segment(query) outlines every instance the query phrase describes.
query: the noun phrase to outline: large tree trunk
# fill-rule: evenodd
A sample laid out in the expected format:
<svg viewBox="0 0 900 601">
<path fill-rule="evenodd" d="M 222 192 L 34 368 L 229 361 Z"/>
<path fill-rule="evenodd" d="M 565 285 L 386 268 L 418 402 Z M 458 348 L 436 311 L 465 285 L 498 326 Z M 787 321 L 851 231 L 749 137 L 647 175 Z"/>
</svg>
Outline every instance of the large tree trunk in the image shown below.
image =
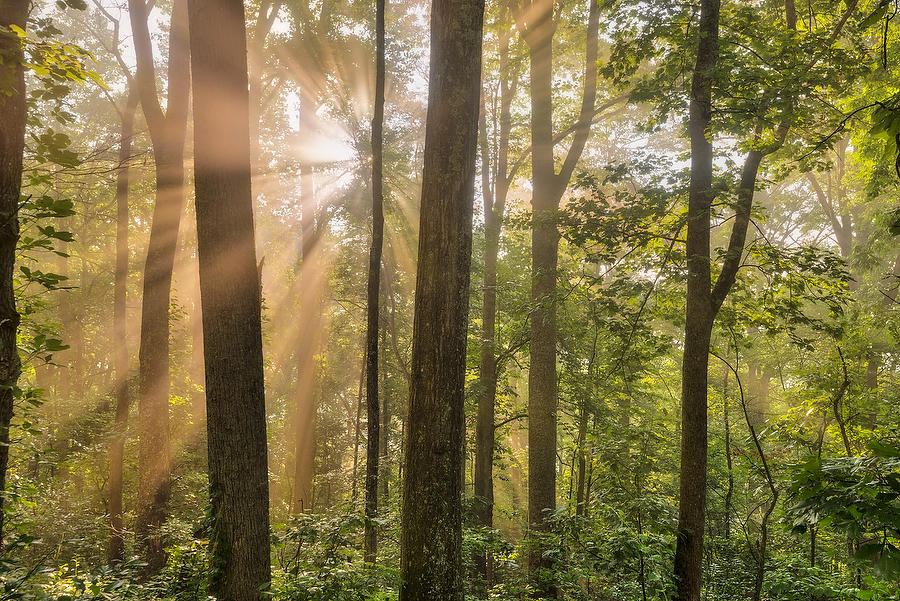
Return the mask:
<svg viewBox="0 0 900 601">
<path fill-rule="evenodd" d="M 18 208 L 20 203 L 26 115 L 25 87 L 21 41 L 17 36 L 0 35 L 0 81 L 4 82 L 4 93 L 0 93 L 0 545 L 2 545 L 5 521 L 3 503 L 9 457 L 9 429 L 13 411 L 13 392 L 21 371 L 21 362 L 17 348 L 17 334 L 20 318 L 16 309 L 13 279 L 19 233 Z M 14 25 L 24 30 L 30 3 L 26 0 L 4 0 L 0 5 L 0 26 L 7 27 Z"/>
<path fill-rule="evenodd" d="M 124 110 L 121 114 L 121 126 L 116 187 L 116 243 L 113 324 L 116 409 L 109 461 L 109 503 L 110 525 L 109 562 L 114 563 L 124 561 L 123 498 L 123 474 L 124 448 L 130 402 L 128 386 L 129 359 L 127 345 L 126 310 L 128 267 L 128 251 L 129 206 L 128 201 L 131 153 L 135 114 L 138 102 L 137 92 L 130 87 Z"/>
<path fill-rule="evenodd" d="M 484 7 L 483 0 L 441 0 L 433 3 L 431 18 L 431 58 L 416 285 L 407 449 L 405 455 L 401 533 L 401 578 L 400 601 L 461 601 L 464 597 L 462 558 L 462 446 L 465 431 L 464 388 L 472 230 L 472 212 L 481 68 L 482 26 Z"/>
<path fill-rule="evenodd" d="M 210 590 L 217 598 L 229 601 L 259 601 L 265 597 L 261 589 L 270 581 L 267 446 L 261 322 L 261 297 L 253 228 L 248 88 L 243 3 L 232 0 L 189 0 L 191 53 L 193 71 L 196 209 L 205 356 L 210 494 L 212 511 Z"/>
<path fill-rule="evenodd" d="M 190 83 L 186 0 L 177 0 L 173 8 L 169 44 L 167 111 L 163 114 L 157 90 L 145 0 L 129 0 L 129 9 L 137 62 L 136 84 L 152 143 L 156 174 L 156 197 L 144 273 L 139 360 L 139 505 L 136 530 L 149 571 L 155 571 L 165 564 L 164 545 L 159 530 L 164 519 L 170 484 L 168 399 L 169 383 L 169 311 L 172 275 L 184 195 L 184 174 L 183 157 Z"/>
<path fill-rule="evenodd" d="M 385 0 L 376 0 L 376 69 L 374 114 L 372 124 L 372 190 L 373 194 L 372 215 L 372 236 L 368 270 L 367 295 L 366 374 L 367 424 L 367 456 L 365 490 L 365 562 L 374 563 L 376 559 L 377 540 L 374 520 L 377 516 L 380 448 L 380 409 L 378 392 L 379 376 L 379 302 L 381 263 L 384 227 L 383 204 L 383 137 L 385 58 Z"/>
<path fill-rule="evenodd" d="M 556 358 L 557 335 L 556 290 L 559 233 L 556 223 L 556 211 L 587 140 L 594 111 L 597 79 L 597 45 L 599 21 L 599 8 L 596 0 L 589 0 L 589 17 L 585 56 L 584 86 L 581 110 L 575 126 L 575 136 L 559 173 L 555 172 L 552 91 L 552 42 L 556 25 L 553 20 L 553 1 L 536 0 L 526 7 L 525 39 L 529 47 L 530 61 L 532 160 L 532 277 L 531 298 L 535 305 L 530 322 L 530 359 L 528 391 L 529 437 L 529 527 L 538 531 L 547 529 L 546 518 L 556 507 L 557 389 Z M 537 545 L 529 552 L 529 568 L 533 572 L 537 596 L 544 598 L 555 596 L 550 561 Z"/>
<path fill-rule="evenodd" d="M 529 41 L 532 121 L 533 209 L 532 232 L 532 278 L 531 297 L 535 305 L 530 322 L 530 361 L 528 387 L 528 475 L 528 521 L 531 529 L 546 530 L 545 517 L 556 508 L 557 386 L 556 361 L 557 328 L 556 307 L 556 278 L 559 236 L 555 222 L 558 202 L 554 184 L 555 167 L 553 159 L 551 85 L 552 80 L 551 63 L 552 24 L 551 3 L 543 2 L 546 7 L 534 27 L 535 42 Z M 551 568 L 540 547 L 534 546 L 529 555 L 529 568 L 536 576 L 537 597 L 555 597 L 555 587 L 540 572 Z"/>
</svg>

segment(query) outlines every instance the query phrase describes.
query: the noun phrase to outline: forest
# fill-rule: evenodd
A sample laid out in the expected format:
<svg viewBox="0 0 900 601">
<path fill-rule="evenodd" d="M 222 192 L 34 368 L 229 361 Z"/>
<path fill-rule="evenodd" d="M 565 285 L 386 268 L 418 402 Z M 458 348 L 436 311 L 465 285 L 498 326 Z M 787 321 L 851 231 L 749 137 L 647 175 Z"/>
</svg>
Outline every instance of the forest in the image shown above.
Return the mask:
<svg viewBox="0 0 900 601">
<path fill-rule="evenodd" d="M 897 601 L 900 596 L 900 25 L 896 0 L 0 0 L 0 601 L 525 601 Z"/>
</svg>

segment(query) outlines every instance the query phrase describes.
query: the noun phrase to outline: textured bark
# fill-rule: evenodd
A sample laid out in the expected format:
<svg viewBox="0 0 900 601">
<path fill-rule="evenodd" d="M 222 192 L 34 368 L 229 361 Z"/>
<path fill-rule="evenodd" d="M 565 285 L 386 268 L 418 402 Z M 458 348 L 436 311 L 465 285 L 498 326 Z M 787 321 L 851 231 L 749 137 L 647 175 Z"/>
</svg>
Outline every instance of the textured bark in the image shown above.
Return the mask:
<svg viewBox="0 0 900 601">
<path fill-rule="evenodd" d="M 689 127 L 691 146 L 691 162 L 686 250 L 688 270 L 685 339 L 682 369 L 682 427 L 679 514 L 674 569 L 678 601 L 699 601 L 702 581 L 702 563 L 707 474 L 707 386 L 710 337 L 714 316 L 710 299 L 710 205 L 712 198 L 713 149 L 707 134 L 711 113 L 711 77 L 718 58 L 719 0 L 701 0 L 699 47 L 691 87 Z"/>
<path fill-rule="evenodd" d="M 512 34 L 508 23 L 509 15 L 504 4 L 498 19 L 500 28 L 499 57 L 500 102 L 496 146 L 497 155 L 494 162 L 490 154 L 485 104 L 483 90 L 479 124 L 483 210 L 485 222 L 484 279 L 479 375 L 478 404 L 475 434 L 474 480 L 474 509 L 478 525 L 493 528 L 493 467 L 495 443 L 495 407 L 498 379 L 498 354 L 496 346 L 497 271 L 500 236 L 511 179 L 509 172 L 509 140 L 511 129 L 511 104 L 517 87 L 519 68 L 510 66 L 509 47 Z M 479 592 L 485 592 L 488 585 L 489 557 L 479 552 L 474 559 Z"/>
<path fill-rule="evenodd" d="M 368 270 L 367 293 L 366 374 L 367 426 L 367 453 L 365 491 L 365 545 L 364 556 L 366 563 L 376 562 L 377 540 L 374 520 L 378 511 L 378 496 L 380 445 L 379 365 L 379 307 L 381 263 L 384 233 L 383 196 L 383 139 L 385 60 L 385 0 L 376 0 L 376 68 L 374 113 L 372 123 L 372 190 L 373 194 L 372 211 L 372 235 Z"/>
<path fill-rule="evenodd" d="M 125 107 L 120 116 L 121 121 L 116 188 L 116 244 L 113 323 L 115 381 L 114 388 L 116 401 L 115 420 L 110 448 L 109 487 L 110 540 L 108 556 L 111 563 L 124 561 L 123 496 L 123 475 L 124 447 L 130 403 L 128 384 L 129 360 L 127 344 L 126 313 L 128 265 L 129 252 L 128 247 L 129 208 L 128 201 L 134 120 L 138 102 L 136 91 L 130 87 Z"/>
<path fill-rule="evenodd" d="M 460 452 L 464 438 L 464 388 L 472 230 L 472 213 L 481 66 L 482 28 L 484 5 L 483 0 L 434 0 L 431 15 L 431 57 L 416 284 L 407 445 L 405 456 L 401 532 L 401 578 L 400 601 L 461 601 L 463 597 L 461 480 L 463 460 Z"/>
<path fill-rule="evenodd" d="M 169 495 L 170 475 L 168 402 L 169 380 L 169 312 L 172 276 L 180 219 L 184 201 L 184 176 L 183 157 L 190 83 L 186 0 L 177 0 L 173 6 L 169 45 L 167 111 L 163 113 L 156 87 L 156 78 L 148 22 L 147 6 L 143 0 L 129 0 L 129 10 L 137 63 L 135 80 L 142 109 L 148 125 L 155 164 L 156 194 L 144 273 L 139 360 L 139 504 L 136 530 L 149 572 L 161 568 L 165 562 L 164 545 L 159 530 L 165 516 L 165 505 Z"/>
<path fill-rule="evenodd" d="M 270 581 L 266 423 L 261 325 L 261 295 L 253 229 L 248 87 L 243 4 L 236 0 L 189 0 L 191 55 L 193 73 L 196 211 L 206 374 L 207 418 L 210 491 L 212 511 L 210 591 L 216 598 L 228 601 L 258 601 L 265 598 L 261 589 Z"/>
<path fill-rule="evenodd" d="M 20 202 L 26 114 L 26 94 L 21 43 L 18 37 L 0 33 L 0 546 L 2 546 L 5 521 L 3 502 L 9 458 L 9 428 L 13 413 L 13 391 L 21 372 L 21 362 L 17 348 L 17 334 L 20 318 L 16 308 L 13 278 L 19 234 L 18 209 Z M 23 0 L 3 0 L 0 4 L 0 27 L 16 26 L 24 30 L 30 2 Z"/>
<path fill-rule="evenodd" d="M 553 1 L 535 0 L 525 7 L 525 40 L 529 46 L 530 61 L 532 160 L 532 279 L 531 298 L 535 305 L 530 322 L 530 361 L 528 394 L 529 432 L 529 527 L 536 530 L 546 530 L 545 517 L 556 505 L 557 387 L 556 360 L 557 341 L 556 286 L 559 234 L 556 223 L 556 210 L 586 143 L 594 110 L 597 80 L 597 45 L 599 21 L 599 8 L 596 0 L 588 0 L 590 6 L 585 57 L 584 84 L 581 110 L 574 128 L 574 139 L 558 174 L 554 162 L 554 150 L 552 91 L 552 42 L 556 26 L 553 20 Z M 534 547 L 529 555 L 529 567 L 535 575 L 536 596 L 545 598 L 555 596 L 550 562 L 540 548 Z"/>
</svg>

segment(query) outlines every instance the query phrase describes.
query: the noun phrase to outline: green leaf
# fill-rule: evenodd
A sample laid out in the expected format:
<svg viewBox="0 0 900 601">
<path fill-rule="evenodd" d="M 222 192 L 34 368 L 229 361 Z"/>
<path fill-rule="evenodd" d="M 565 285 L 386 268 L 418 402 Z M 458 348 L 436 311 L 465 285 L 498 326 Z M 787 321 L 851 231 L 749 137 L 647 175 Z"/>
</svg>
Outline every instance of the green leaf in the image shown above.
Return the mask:
<svg viewBox="0 0 900 601">
<path fill-rule="evenodd" d="M 877 440 L 873 440 L 866 446 L 875 456 L 885 458 L 895 458 L 900 457 L 900 449 L 889 444 Z"/>
</svg>

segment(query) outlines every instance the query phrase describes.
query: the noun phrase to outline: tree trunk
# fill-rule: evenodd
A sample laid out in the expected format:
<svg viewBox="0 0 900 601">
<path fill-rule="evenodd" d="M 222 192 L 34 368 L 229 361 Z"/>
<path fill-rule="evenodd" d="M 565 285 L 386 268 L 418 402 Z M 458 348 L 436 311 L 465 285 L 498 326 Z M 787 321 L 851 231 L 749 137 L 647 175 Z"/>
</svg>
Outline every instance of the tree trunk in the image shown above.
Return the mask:
<svg viewBox="0 0 900 601">
<path fill-rule="evenodd" d="M 581 110 L 575 129 L 574 139 L 558 175 L 554 163 L 552 88 L 552 42 L 556 26 L 553 20 L 553 3 L 539 0 L 526 7 L 525 40 L 529 46 L 530 60 L 532 159 L 532 277 L 531 298 L 535 305 L 530 322 L 530 361 L 528 390 L 529 438 L 529 527 L 538 531 L 547 529 L 545 518 L 556 507 L 557 385 L 556 362 L 557 329 L 556 302 L 556 279 L 559 234 L 556 223 L 556 211 L 587 140 L 596 97 L 599 8 L 596 0 L 589 0 L 590 7 L 585 56 L 584 87 Z M 551 565 L 540 548 L 534 546 L 529 554 L 529 568 L 534 573 L 537 596 L 543 598 L 555 596 L 555 587 L 551 582 Z"/>
<path fill-rule="evenodd" d="M 580 406 L 576 447 L 577 459 L 577 478 L 575 516 L 584 516 L 586 464 L 587 454 L 585 446 L 586 440 L 588 417 L 586 403 L 587 402 L 583 400 Z"/>
<path fill-rule="evenodd" d="M 405 457 L 401 530 L 401 578 L 400 601 L 462 601 L 464 597 L 462 558 L 461 451 L 465 432 L 464 403 L 466 340 L 472 236 L 472 217 L 481 63 L 483 0 L 446 0 L 433 3 L 431 18 L 431 57 L 416 285 L 407 445 Z"/>
<path fill-rule="evenodd" d="M 387 329 L 382 323 L 380 335 L 381 341 L 379 348 L 384 368 L 380 370 L 381 388 L 381 408 L 380 413 L 381 425 L 379 433 L 379 488 L 380 502 L 385 508 L 389 500 L 389 484 L 391 473 L 389 462 L 389 450 L 391 415 L 390 389 L 387 384 L 389 380 L 387 373 L 386 354 L 386 339 Z M 387 313 L 382 305 L 382 311 L 386 316 Z"/>
<path fill-rule="evenodd" d="M 26 115 L 26 97 L 21 40 L 16 36 L 0 35 L 0 80 L 9 86 L 0 97 L 0 546 L 2 546 L 5 521 L 3 501 L 9 457 L 9 428 L 13 413 L 14 390 L 21 372 L 21 362 L 17 348 L 17 334 L 20 318 L 16 308 L 13 278 L 19 234 L 18 209 L 20 203 Z M 14 25 L 24 30 L 30 3 L 26 0 L 4 0 L 0 5 L 0 26 L 7 27 Z"/>
<path fill-rule="evenodd" d="M 556 361 L 557 322 L 555 297 L 558 241 L 559 236 L 555 222 L 556 202 L 553 178 L 555 172 L 552 140 L 551 61 L 552 23 L 551 4 L 545 2 L 546 8 L 535 27 L 535 36 L 540 36 L 539 42 L 531 44 L 530 67 L 532 127 L 533 211 L 532 234 L 532 280 L 531 297 L 535 305 L 530 322 L 530 362 L 528 388 L 528 475 L 528 518 L 530 529 L 545 530 L 545 515 L 556 507 L 557 382 Z M 551 568 L 540 548 L 534 548 L 529 555 L 529 569 L 534 572 L 542 568 Z M 536 590 L 539 597 L 551 597 L 554 589 L 541 578 Z"/>
<path fill-rule="evenodd" d="M 727 365 L 724 370 L 723 381 L 723 403 L 725 446 L 726 463 L 728 476 L 728 485 L 725 497 L 724 536 L 726 540 L 730 540 L 731 530 L 732 509 L 734 486 L 734 479 L 731 452 L 731 437 L 729 413 L 729 401 L 728 384 L 729 370 Z"/>
<path fill-rule="evenodd" d="M 359 453 L 361 434 L 361 425 L 365 371 L 366 358 L 363 355 L 358 383 L 358 388 L 356 412 L 353 428 L 354 436 L 354 444 L 353 463 L 351 481 L 351 503 L 356 504 L 358 492 L 358 475 Z"/>
<path fill-rule="evenodd" d="M 213 521 L 210 536 L 210 592 L 219 599 L 230 601 L 261 601 L 270 578 L 269 505 L 265 402 L 261 324 L 261 295 L 253 229 L 248 87 L 243 4 L 232 0 L 189 0 L 191 53 L 193 71 L 196 209 L 205 356 L 210 494 Z"/>
<path fill-rule="evenodd" d="M 184 0 L 177 0 L 173 8 L 169 43 L 167 111 L 163 113 L 156 87 L 156 77 L 148 23 L 147 7 L 144 0 L 129 0 L 129 10 L 137 63 L 135 82 L 150 134 L 155 162 L 156 196 L 144 273 L 139 361 L 139 504 L 136 531 L 150 573 L 157 570 L 165 564 L 164 546 L 159 529 L 164 519 L 170 484 L 168 399 L 169 383 L 169 312 L 173 268 L 184 195 L 184 172 L 183 159 L 190 81 L 186 4 Z"/>
<path fill-rule="evenodd" d="M 710 301 L 710 205 L 712 196 L 713 148 L 707 134 L 711 113 L 711 78 L 718 58 L 719 0 L 701 0 L 698 53 L 691 86 L 689 129 L 691 142 L 691 162 L 686 252 L 688 270 L 685 337 L 682 371 L 682 427 L 679 514 L 674 569 L 678 601 L 700 601 L 707 474 L 707 386 L 710 337 L 714 316 Z"/>
<path fill-rule="evenodd" d="M 518 66 L 511 72 L 509 57 L 510 29 L 507 22 L 509 15 L 505 4 L 498 18 L 500 99 L 499 122 L 496 151 L 496 167 L 492 172 L 487 127 L 487 119 L 483 90 L 479 124 L 481 157 L 483 209 L 485 222 L 484 278 L 477 419 L 475 436 L 474 483 L 474 506 L 478 525 L 487 528 L 493 528 L 493 466 L 495 442 L 495 405 L 498 381 L 498 365 L 496 344 L 497 270 L 500 236 L 509 188 L 508 161 L 511 126 L 511 106 L 518 79 Z M 475 558 L 477 575 L 487 587 L 488 557 L 480 552 Z"/>
<path fill-rule="evenodd" d="M 116 187 L 116 204 L 117 212 L 113 323 L 116 411 L 110 450 L 109 487 L 110 540 L 108 553 L 110 564 L 124 561 L 123 498 L 123 474 L 124 448 L 130 402 L 128 385 L 129 359 L 127 344 L 126 309 L 129 248 L 128 247 L 129 209 L 128 201 L 134 120 L 138 99 L 136 91 L 130 87 L 124 110 L 121 114 L 121 126 Z"/>
<path fill-rule="evenodd" d="M 298 267 L 301 325 L 296 349 L 297 375 L 295 386 L 295 414 L 294 418 L 295 440 L 294 488 L 291 503 L 292 513 L 301 513 L 311 511 L 313 507 L 313 485 L 316 453 L 315 426 L 316 403 L 315 394 L 315 353 L 318 347 L 321 318 L 321 292 L 322 282 L 317 248 L 319 233 L 316 221 L 316 204 L 312 170 L 307 164 L 301 164 L 301 251 L 302 263 Z M 301 131 L 313 108 L 301 95 Z"/>
<path fill-rule="evenodd" d="M 365 543 L 364 558 L 366 562 L 374 564 L 376 560 L 377 544 L 375 521 L 378 510 L 378 494 L 380 447 L 380 409 L 378 392 L 379 376 L 379 306 L 381 262 L 384 231 L 383 200 L 383 136 L 385 60 L 385 0 L 376 0 L 376 69 L 374 114 L 372 124 L 372 189 L 373 193 L 372 214 L 372 236 L 368 270 L 367 295 L 366 372 L 367 430 L 367 453 L 365 495 Z"/>
</svg>

